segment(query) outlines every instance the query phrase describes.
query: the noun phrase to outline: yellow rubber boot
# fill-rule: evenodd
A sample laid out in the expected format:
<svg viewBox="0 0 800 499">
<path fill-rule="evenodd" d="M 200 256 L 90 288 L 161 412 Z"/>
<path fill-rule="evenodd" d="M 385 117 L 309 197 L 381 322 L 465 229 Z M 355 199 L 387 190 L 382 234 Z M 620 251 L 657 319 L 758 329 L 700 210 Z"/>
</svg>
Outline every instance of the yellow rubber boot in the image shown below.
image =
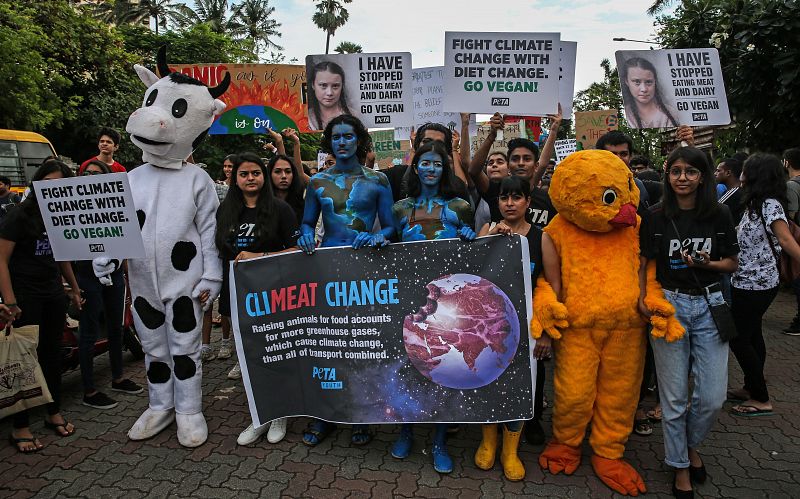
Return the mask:
<svg viewBox="0 0 800 499">
<path fill-rule="evenodd" d="M 474 460 L 477 467 L 484 470 L 488 470 L 492 468 L 495 462 L 498 442 L 498 433 L 497 424 L 482 424 L 482 440 L 476 453 Z"/>
<path fill-rule="evenodd" d="M 525 476 L 525 469 L 523 464 L 519 458 L 517 453 L 522 429 L 515 432 L 510 431 L 503 425 L 503 445 L 501 453 L 501 461 L 506 478 L 511 481 L 521 481 Z"/>
</svg>

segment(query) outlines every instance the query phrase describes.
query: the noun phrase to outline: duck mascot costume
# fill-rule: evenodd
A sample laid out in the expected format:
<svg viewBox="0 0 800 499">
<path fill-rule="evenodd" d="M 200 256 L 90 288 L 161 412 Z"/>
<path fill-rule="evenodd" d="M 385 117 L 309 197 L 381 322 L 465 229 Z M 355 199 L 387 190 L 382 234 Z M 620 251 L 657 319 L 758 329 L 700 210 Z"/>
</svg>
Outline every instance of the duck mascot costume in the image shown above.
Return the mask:
<svg viewBox="0 0 800 499">
<path fill-rule="evenodd" d="M 589 150 L 573 153 L 558 165 L 552 178 L 549 194 L 558 214 L 545 229 L 554 242 L 561 265 L 562 293 L 558 297 L 543 277 L 539 278 L 534 296 L 531 335 L 538 339 L 543 332 L 552 338 L 555 352 L 553 438 L 539 457 L 540 466 L 554 474 L 561 472 L 572 474 L 580 465 L 582 444 L 588 424 L 592 424 L 590 441 L 593 451 L 591 462 L 596 475 L 607 485 L 619 493 L 634 496 L 646 492 L 645 484 L 637 471 L 622 459 L 637 407 L 646 351 L 646 320 L 639 312 L 640 286 L 638 191 L 631 172 L 619 158 L 607 151 Z M 646 298 L 644 302 L 651 311 L 652 335 L 674 342 L 685 333 L 655 278 L 655 266 L 647 268 Z"/>
<path fill-rule="evenodd" d="M 139 65 L 135 66 L 137 74 L 147 87 L 141 107 L 130 116 L 126 128 L 134 144 L 142 150 L 145 163 L 128 174 L 146 253 L 145 258 L 128 260 L 129 280 L 133 301 L 134 322 L 144 348 L 149 394 L 149 406 L 128 432 L 129 439 L 140 441 L 154 436 L 176 420 L 179 444 L 196 448 L 207 440 L 208 429 L 202 411 L 201 316 L 221 290 L 222 267 L 214 241 L 216 225 L 215 215 L 219 202 L 211 179 L 207 173 L 187 160 L 209 129 L 215 116 L 222 113 L 226 105 L 218 99 L 231 82 L 229 73 L 217 87 L 209 88 L 201 82 L 180 73 L 171 72 L 166 62 L 166 49 L 162 46 L 157 57 L 159 76 Z M 118 261 L 97 258 L 93 263 L 96 276 L 101 277 L 114 271 Z"/>
</svg>

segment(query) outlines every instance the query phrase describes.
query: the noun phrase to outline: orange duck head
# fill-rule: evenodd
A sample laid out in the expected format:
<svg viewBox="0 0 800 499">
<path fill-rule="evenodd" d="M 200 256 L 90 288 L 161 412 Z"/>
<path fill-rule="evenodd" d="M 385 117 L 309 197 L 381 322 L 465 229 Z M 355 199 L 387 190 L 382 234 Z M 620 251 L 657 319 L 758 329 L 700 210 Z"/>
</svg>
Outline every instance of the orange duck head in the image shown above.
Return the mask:
<svg viewBox="0 0 800 499">
<path fill-rule="evenodd" d="M 586 150 L 571 154 L 558 165 L 553 175 L 549 191 L 549 195 L 559 215 L 586 231 L 599 232 L 607 232 L 620 227 L 637 226 L 637 210 L 640 195 L 631 172 L 622 160 L 610 152 L 603 150 Z"/>
</svg>

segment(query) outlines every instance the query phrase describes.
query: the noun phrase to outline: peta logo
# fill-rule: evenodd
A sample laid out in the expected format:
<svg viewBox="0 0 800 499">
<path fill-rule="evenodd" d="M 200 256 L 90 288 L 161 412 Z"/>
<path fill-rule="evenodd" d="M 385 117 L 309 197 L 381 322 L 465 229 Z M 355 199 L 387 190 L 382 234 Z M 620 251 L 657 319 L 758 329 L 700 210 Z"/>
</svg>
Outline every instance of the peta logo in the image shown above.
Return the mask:
<svg viewBox="0 0 800 499">
<path fill-rule="evenodd" d="M 706 113 L 692 113 L 692 117 L 693 121 L 708 121 L 708 114 Z"/>
<path fill-rule="evenodd" d="M 510 106 L 510 99 L 506 97 L 492 97 L 491 100 L 491 105 L 494 106 Z"/>
<path fill-rule="evenodd" d="M 669 243 L 669 257 L 678 256 L 682 250 L 686 250 L 690 253 L 705 252 L 711 254 L 712 243 L 711 238 L 687 238 L 683 241 L 679 241 L 678 239 L 671 239 Z"/>
<path fill-rule="evenodd" d="M 336 368 L 321 367 L 312 367 L 312 379 L 316 380 L 320 380 L 321 388 L 324 390 L 341 390 L 343 387 L 343 382 L 336 379 Z"/>
<path fill-rule="evenodd" d="M 389 124 L 391 123 L 391 119 L 389 115 L 381 115 L 379 116 L 375 116 L 375 124 Z"/>
<path fill-rule="evenodd" d="M 93 253 L 100 253 L 105 251 L 104 246 L 104 244 L 89 244 L 89 251 Z"/>
</svg>

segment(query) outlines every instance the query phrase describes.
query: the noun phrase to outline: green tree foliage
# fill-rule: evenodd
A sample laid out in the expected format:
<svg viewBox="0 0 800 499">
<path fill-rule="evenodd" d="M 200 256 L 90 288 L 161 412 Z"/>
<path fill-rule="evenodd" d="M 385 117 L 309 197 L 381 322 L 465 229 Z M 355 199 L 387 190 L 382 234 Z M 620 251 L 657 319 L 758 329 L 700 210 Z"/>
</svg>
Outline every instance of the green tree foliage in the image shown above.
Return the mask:
<svg viewBox="0 0 800 499">
<path fill-rule="evenodd" d="M 200 24 L 206 24 L 215 33 L 220 34 L 235 33 L 239 31 L 240 27 L 235 17 L 234 7 L 229 4 L 228 0 L 195 0 L 195 6 L 185 11 L 185 16 L 177 23 L 184 28 Z"/>
<path fill-rule="evenodd" d="M 343 4 L 347 4 L 352 2 L 352 0 L 321 0 L 316 3 L 316 11 L 312 17 L 312 21 L 317 27 L 326 32 L 326 44 L 325 53 L 329 54 L 330 38 L 335 35 L 336 30 L 344 25 L 349 19 L 349 12 L 344 8 Z"/>
<path fill-rule="evenodd" d="M 272 18 L 275 8 L 269 6 L 269 0 L 245 0 L 235 7 L 233 16 L 238 25 L 237 34 L 252 45 L 252 49 L 258 59 L 261 52 L 267 50 L 280 51 L 284 49 L 273 41 L 282 35 L 278 30 L 282 24 Z"/>
<path fill-rule="evenodd" d="M 176 23 L 185 18 L 189 11 L 187 6 L 174 0 L 116 0 L 112 1 L 102 0 L 96 0 L 85 5 L 87 10 L 103 21 L 117 25 L 130 24 L 141 25 L 148 22 L 152 19 L 155 27 L 155 33 L 159 34 L 159 28 L 166 30 L 168 26 Z"/>
<path fill-rule="evenodd" d="M 334 50 L 336 53 L 343 54 L 362 53 L 363 51 L 362 46 L 356 43 L 347 41 L 341 41 L 338 45 Z"/>
<path fill-rule="evenodd" d="M 736 126 L 733 133 L 739 149 L 746 146 L 754 149 L 777 152 L 798 144 L 796 120 L 800 112 L 800 2 L 794 0 L 682 0 L 671 14 L 660 16 L 657 21 L 658 41 L 668 48 L 687 48 L 715 46 L 719 50 L 729 105 Z"/>
</svg>

